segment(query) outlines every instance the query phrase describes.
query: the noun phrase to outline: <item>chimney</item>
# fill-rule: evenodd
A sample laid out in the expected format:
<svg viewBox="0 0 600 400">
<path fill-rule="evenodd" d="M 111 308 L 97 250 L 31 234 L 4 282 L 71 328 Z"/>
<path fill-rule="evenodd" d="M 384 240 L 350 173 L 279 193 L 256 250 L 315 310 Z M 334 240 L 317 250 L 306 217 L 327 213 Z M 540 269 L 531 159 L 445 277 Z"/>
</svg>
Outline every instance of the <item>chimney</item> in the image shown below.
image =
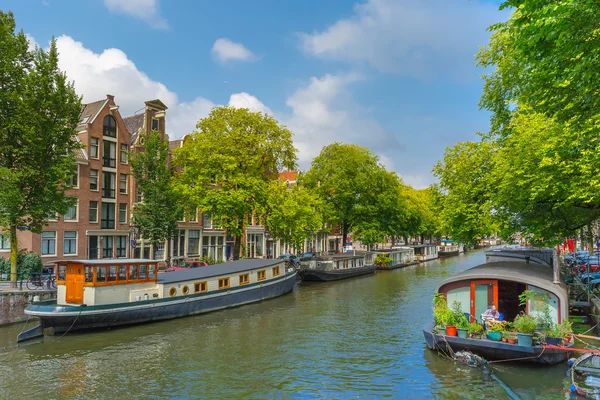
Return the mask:
<svg viewBox="0 0 600 400">
<path fill-rule="evenodd" d="M 114 95 L 107 94 L 106 96 L 109 101 L 114 103 Z"/>
</svg>

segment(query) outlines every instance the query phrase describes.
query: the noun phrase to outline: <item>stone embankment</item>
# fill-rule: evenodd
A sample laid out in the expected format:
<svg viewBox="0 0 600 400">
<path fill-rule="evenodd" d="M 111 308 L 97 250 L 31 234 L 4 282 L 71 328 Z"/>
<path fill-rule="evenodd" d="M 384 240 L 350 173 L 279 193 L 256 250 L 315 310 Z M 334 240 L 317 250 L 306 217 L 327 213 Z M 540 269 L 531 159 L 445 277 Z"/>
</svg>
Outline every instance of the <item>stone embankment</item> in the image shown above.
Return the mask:
<svg viewBox="0 0 600 400">
<path fill-rule="evenodd" d="M 0 287 L 0 326 L 10 324 L 27 320 L 27 315 L 23 312 L 27 305 L 35 301 L 51 300 L 56 298 L 56 290 L 23 290 L 13 289 L 6 287 Z"/>
</svg>

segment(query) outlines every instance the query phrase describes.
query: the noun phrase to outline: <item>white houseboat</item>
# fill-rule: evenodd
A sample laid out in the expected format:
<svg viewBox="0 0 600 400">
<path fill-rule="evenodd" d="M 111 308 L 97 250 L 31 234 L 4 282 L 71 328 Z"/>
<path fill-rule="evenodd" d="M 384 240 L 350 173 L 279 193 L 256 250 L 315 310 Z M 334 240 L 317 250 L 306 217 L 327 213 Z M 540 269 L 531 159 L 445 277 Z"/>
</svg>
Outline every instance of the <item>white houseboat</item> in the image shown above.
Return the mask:
<svg viewBox="0 0 600 400">
<path fill-rule="evenodd" d="M 411 245 L 414 251 L 416 261 L 421 262 L 432 260 L 438 258 L 438 250 L 437 245 L 433 244 L 422 244 L 418 245 Z"/>
<path fill-rule="evenodd" d="M 284 259 L 248 259 L 210 266 L 157 274 L 157 261 L 140 259 L 57 261 L 57 301 L 33 303 L 25 309 L 25 313 L 40 318 L 40 325 L 20 334 L 17 340 L 21 341 L 47 333 L 61 333 L 143 323 L 203 313 L 254 302 L 282 295 L 293 290 L 296 280 L 296 271 L 292 268 L 287 268 Z"/>
<path fill-rule="evenodd" d="M 376 267 L 379 270 L 387 270 L 401 268 L 409 265 L 415 263 L 415 253 L 413 247 L 403 246 L 396 246 L 391 249 L 374 250 L 373 252 L 376 256 L 382 254 L 387 256 L 392 259 L 389 265 Z"/>
</svg>

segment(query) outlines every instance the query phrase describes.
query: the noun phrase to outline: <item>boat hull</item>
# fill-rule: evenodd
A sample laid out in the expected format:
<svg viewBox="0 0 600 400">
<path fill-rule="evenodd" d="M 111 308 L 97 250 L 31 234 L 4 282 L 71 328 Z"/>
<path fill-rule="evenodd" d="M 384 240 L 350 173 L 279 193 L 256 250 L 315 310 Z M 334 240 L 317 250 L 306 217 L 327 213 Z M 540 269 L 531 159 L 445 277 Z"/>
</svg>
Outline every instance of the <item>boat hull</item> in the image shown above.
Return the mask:
<svg viewBox="0 0 600 400">
<path fill-rule="evenodd" d="M 396 264 L 393 264 L 395 265 L 385 267 L 377 266 L 376 270 L 392 270 L 406 267 L 410 265 L 409 263 L 400 263 Z"/>
<path fill-rule="evenodd" d="M 459 254 L 459 250 L 455 250 L 457 251 L 438 251 L 438 255 L 440 258 L 443 257 L 447 257 L 458 256 Z"/>
<path fill-rule="evenodd" d="M 324 282 L 340 280 L 373 273 L 376 269 L 376 265 L 370 265 L 357 268 L 353 268 L 330 271 L 307 269 L 302 269 L 298 271 L 303 281 L 311 281 Z"/>
<path fill-rule="evenodd" d="M 527 347 L 501 342 L 492 341 L 485 339 L 475 339 L 446 336 L 432 333 L 432 326 L 428 326 L 423 329 L 423 333 L 428 347 L 433 350 L 439 350 L 447 352 L 448 345 L 453 352 L 464 351 L 469 351 L 478 355 L 489 361 L 494 361 L 499 360 L 549 365 L 559 364 L 565 362 L 569 359 L 571 352 L 563 350 L 544 348 L 540 346 Z"/>
<path fill-rule="evenodd" d="M 274 298 L 292 291 L 296 283 L 296 272 L 288 274 L 277 280 L 262 284 L 256 284 L 251 287 L 237 287 L 227 291 L 162 299 L 112 305 L 87 307 L 83 306 L 39 305 L 34 304 L 27 307 L 25 313 L 40 318 L 42 327 L 47 332 L 59 333 L 100 329 L 146 323 L 200 314 Z"/>
</svg>

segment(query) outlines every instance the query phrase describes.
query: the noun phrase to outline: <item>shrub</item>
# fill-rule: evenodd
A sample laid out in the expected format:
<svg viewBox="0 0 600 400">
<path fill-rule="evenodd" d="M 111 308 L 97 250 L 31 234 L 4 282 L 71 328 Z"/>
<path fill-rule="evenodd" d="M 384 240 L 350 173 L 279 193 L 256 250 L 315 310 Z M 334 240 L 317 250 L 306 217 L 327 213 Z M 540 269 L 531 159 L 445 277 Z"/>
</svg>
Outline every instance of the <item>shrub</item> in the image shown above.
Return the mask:
<svg viewBox="0 0 600 400">
<path fill-rule="evenodd" d="M 381 254 L 377 255 L 374 261 L 375 264 L 382 267 L 389 267 L 391 262 L 394 261 L 390 257 L 384 254 Z"/>
<path fill-rule="evenodd" d="M 483 328 L 483 327 L 481 324 L 477 323 L 470 323 L 468 326 L 468 331 L 471 333 L 477 333 L 482 332 Z"/>
<path fill-rule="evenodd" d="M 26 276 L 33 272 L 42 272 L 43 267 L 42 260 L 39 254 L 35 253 L 29 253 L 23 249 L 19 251 L 17 261 L 17 279 L 23 274 Z M 0 273 L 10 274 L 11 267 L 10 258 L 0 258 Z"/>
<path fill-rule="evenodd" d="M 514 321 L 514 325 L 517 331 L 517 332 L 527 334 L 533 334 L 537 328 L 537 323 L 536 319 L 532 316 L 524 314 L 520 314 Z"/>
</svg>

